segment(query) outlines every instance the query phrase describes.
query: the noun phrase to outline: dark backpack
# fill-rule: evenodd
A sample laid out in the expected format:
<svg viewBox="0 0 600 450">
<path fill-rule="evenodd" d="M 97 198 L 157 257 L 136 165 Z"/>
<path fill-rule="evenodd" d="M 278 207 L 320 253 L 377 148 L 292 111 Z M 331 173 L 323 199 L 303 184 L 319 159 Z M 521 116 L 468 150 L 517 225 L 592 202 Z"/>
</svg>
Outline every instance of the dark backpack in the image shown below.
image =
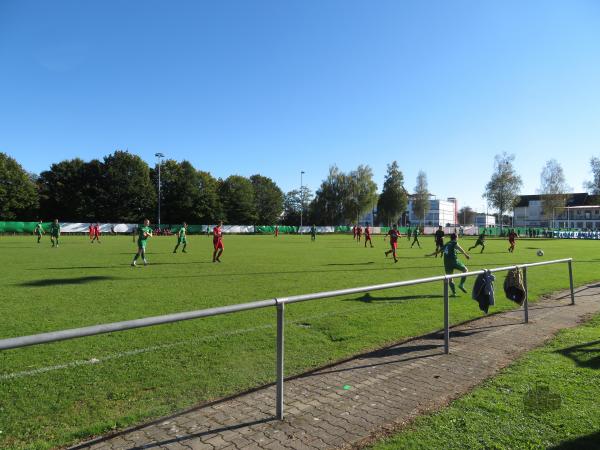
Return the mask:
<svg viewBox="0 0 600 450">
<path fill-rule="evenodd" d="M 526 293 L 523 281 L 523 276 L 522 272 L 520 268 L 516 268 L 508 271 L 508 272 L 504 281 L 504 290 L 507 298 L 515 302 L 521 306 L 526 297 Z"/>
<path fill-rule="evenodd" d="M 494 294 L 494 284 L 495 278 L 490 271 L 486 270 L 485 272 L 477 276 L 473 287 L 472 298 L 479 303 L 480 310 L 487 314 L 490 306 L 495 305 Z"/>
</svg>

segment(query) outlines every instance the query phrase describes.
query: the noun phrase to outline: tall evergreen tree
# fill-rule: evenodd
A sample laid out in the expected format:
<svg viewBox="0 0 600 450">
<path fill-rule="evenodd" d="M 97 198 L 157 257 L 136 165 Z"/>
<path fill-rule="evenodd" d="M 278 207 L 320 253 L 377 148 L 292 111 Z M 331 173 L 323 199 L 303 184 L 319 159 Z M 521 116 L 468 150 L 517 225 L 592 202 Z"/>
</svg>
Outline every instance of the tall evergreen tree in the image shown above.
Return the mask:
<svg viewBox="0 0 600 450">
<path fill-rule="evenodd" d="M 429 211 L 430 205 L 430 193 L 428 189 L 428 185 L 427 178 L 425 172 L 421 170 L 418 173 L 416 182 L 415 191 L 413 198 L 412 206 L 413 212 L 418 219 L 424 223 L 426 215 Z"/>
<path fill-rule="evenodd" d="M 458 219 L 461 225 L 469 225 L 474 223 L 476 214 L 474 210 L 469 206 L 464 206 L 459 210 L 458 215 Z"/>
<path fill-rule="evenodd" d="M 398 222 L 403 213 L 406 211 L 408 200 L 408 194 L 404 186 L 403 174 L 400 170 L 397 162 L 393 160 L 392 164 L 388 164 L 382 191 L 377 202 L 377 211 L 378 219 L 387 225 L 391 225 Z"/>
</svg>

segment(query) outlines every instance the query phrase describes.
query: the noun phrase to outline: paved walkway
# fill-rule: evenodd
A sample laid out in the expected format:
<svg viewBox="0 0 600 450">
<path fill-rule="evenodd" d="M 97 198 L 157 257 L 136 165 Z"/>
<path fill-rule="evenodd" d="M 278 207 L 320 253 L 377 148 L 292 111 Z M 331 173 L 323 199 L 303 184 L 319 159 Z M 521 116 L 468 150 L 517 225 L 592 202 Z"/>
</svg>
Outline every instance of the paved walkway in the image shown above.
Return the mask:
<svg viewBox="0 0 600 450">
<path fill-rule="evenodd" d="M 228 400 L 208 404 L 183 413 L 71 448 L 100 450 L 117 449 L 249 449 L 256 448 L 279 449 L 320 449 L 356 446 L 385 429 L 392 429 L 410 420 L 418 414 L 441 407 L 496 373 L 524 352 L 542 344 L 562 328 L 575 326 L 591 314 L 600 311 L 600 284 L 578 288 L 574 307 L 570 305 L 570 295 L 565 291 L 541 300 L 530 308 L 530 324 L 523 324 L 523 310 L 518 310 L 486 317 L 451 329 L 450 355 L 443 354 L 443 334 L 439 333 L 422 337 L 399 345 L 362 355 L 349 361 L 285 382 L 285 421 L 274 420 L 275 388 L 269 387 Z"/>
</svg>

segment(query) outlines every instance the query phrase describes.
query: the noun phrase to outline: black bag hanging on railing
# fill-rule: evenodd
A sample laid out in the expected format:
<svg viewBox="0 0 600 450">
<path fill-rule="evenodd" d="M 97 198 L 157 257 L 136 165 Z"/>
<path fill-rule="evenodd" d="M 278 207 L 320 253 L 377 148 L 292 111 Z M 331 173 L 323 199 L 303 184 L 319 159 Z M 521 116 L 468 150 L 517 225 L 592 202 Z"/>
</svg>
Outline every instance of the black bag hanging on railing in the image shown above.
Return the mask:
<svg viewBox="0 0 600 450">
<path fill-rule="evenodd" d="M 483 273 L 478 275 L 473 286 L 472 298 L 478 302 L 480 310 L 487 314 L 490 306 L 495 305 L 494 294 L 494 282 L 495 278 L 489 270 L 487 270 Z"/>
<path fill-rule="evenodd" d="M 504 281 L 504 290 L 507 298 L 515 302 L 521 306 L 526 297 L 526 293 L 523 281 L 523 274 L 520 268 L 516 268 L 508 271 L 508 272 Z"/>
</svg>

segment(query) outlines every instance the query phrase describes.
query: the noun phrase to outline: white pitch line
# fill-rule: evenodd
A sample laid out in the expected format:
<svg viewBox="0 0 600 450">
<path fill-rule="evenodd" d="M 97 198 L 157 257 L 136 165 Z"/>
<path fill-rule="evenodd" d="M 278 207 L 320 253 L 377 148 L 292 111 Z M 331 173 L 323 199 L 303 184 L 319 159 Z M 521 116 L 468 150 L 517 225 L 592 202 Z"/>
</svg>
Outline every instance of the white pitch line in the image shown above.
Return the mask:
<svg viewBox="0 0 600 450">
<path fill-rule="evenodd" d="M 37 375 L 48 372 L 90 365 L 100 364 L 108 361 L 130 356 L 167 349 L 190 343 L 210 341 L 218 338 L 232 336 L 256 331 L 264 329 L 275 328 L 277 324 L 266 324 L 259 326 L 236 330 L 188 340 L 154 346 L 111 354 L 101 358 L 93 358 L 86 360 L 76 360 L 63 364 L 43 367 L 25 371 L 16 372 L 0 375 L 0 380 L 12 380 Z M 290 324 L 295 324 L 302 323 L 308 320 L 312 320 L 335 315 L 339 315 L 358 310 L 363 308 L 353 308 L 342 311 L 326 313 L 318 315 L 304 317 L 300 320 L 290 322 Z"/>
</svg>

